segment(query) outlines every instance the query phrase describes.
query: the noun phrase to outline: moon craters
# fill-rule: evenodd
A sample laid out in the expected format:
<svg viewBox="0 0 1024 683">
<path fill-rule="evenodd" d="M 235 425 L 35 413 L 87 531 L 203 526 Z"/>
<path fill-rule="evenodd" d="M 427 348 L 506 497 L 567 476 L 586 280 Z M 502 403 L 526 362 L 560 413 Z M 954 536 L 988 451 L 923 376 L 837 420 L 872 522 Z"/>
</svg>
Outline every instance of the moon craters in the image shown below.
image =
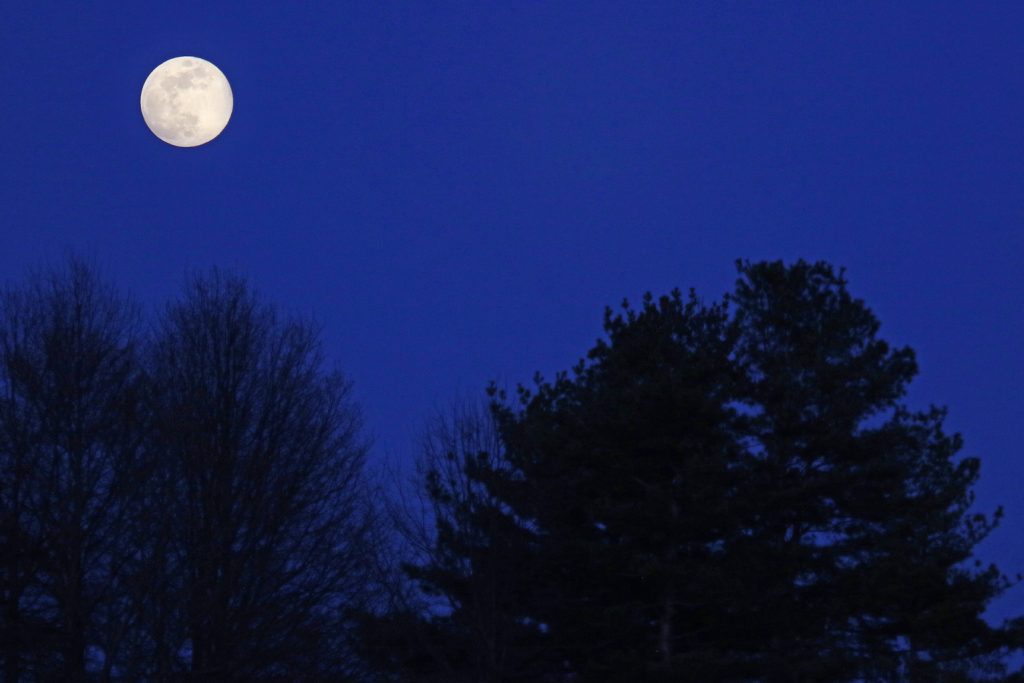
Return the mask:
<svg viewBox="0 0 1024 683">
<path fill-rule="evenodd" d="M 151 131 L 162 140 L 175 146 L 190 147 L 206 143 L 216 137 L 226 125 L 233 109 L 233 94 L 224 74 L 210 62 L 196 57 L 179 57 L 164 62 L 151 73 L 144 84 L 141 97 L 142 114 Z"/>
</svg>

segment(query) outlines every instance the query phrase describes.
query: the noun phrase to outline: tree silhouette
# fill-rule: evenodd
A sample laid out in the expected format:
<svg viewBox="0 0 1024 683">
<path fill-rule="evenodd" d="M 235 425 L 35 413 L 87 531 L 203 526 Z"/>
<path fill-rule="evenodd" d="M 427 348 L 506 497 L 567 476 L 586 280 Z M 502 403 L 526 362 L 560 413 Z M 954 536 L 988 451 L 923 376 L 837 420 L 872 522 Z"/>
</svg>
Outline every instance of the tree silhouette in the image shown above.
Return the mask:
<svg viewBox="0 0 1024 683">
<path fill-rule="evenodd" d="M 165 676 L 183 669 L 195 680 L 303 680 L 346 671 L 348 652 L 344 611 L 363 597 L 367 576 L 369 523 L 362 473 L 366 447 L 359 437 L 360 417 L 341 374 L 326 371 L 314 328 L 298 320 L 281 320 L 242 280 L 216 272 L 191 280 L 181 301 L 168 306 L 150 355 L 154 424 L 150 449 L 158 459 L 149 518 L 165 520 L 161 543 L 148 570 L 160 579 L 163 605 L 149 625 L 153 662 L 172 669 L 150 673 Z"/>
<path fill-rule="evenodd" d="M 87 646 L 115 651 L 127 618 L 117 597 L 118 579 L 128 555 L 123 543 L 128 528 L 131 505 L 140 482 L 141 386 L 137 358 L 136 311 L 86 264 L 72 258 L 63 269 L 36 273 L 25 286 L 7 289 L 0 304 L 0 514 L 2 518 L 3 680 L 17 681 L 24 670 L 69 681 L 85 681 Z"/>
<path fill-rule="evenodd" d="M 943 410 L 912 411 L 900 402 L 917 369 L 910 349 L 893 349 L 877 337 L 879 322 L 828 264 L 796 264 L 740 262 L 737 289 L 721 304 L 705 304 L 693 294 L 646 298 L 640 308 L 605 314 L 606 335 L 573 371 L 519 392 L 518 406 L 497 391 L 494 407 L 504 452 L 501 464 L 467 458 L 458 464 L 470 487 L 482 487 L 505 522 L 487 527 L 506 539 L 473 540 L 481 526 L 456 526 L 450 541 L 443 525 L 438 537 L 451 554 L 413 572 L 458 601 L 468 567 L 488 578 L 488 570 L 473 563 L 475 547 L 498 547 L 515 537 L 521 560 L 516 566 L 531 588 L 508 614 L 538 624 L 545 648 L 579 681 L 664 680 L 738 681 L 979 680 L 1001 675 L 1003 654 L 1021 646 L 1018 622 L 992 628 L 980 614 L 1009 584 L 996 568 L 971 567 L 972 551 L 999 519 L 970 511 L 972 486 L 978 477 L 978 459 L 957 457 L 961 438 L 942 432 Z"/>
<path fill-rule="evenodd" d="M 536 391 L 520 390 L 521 412 L 496 404 L 511 470 L 482 473 L 489 487 L 521 519 L 530 520 L 535 548 L 530 576 L 536 587 L 530 607 L 535 619 L 547 627 L 550 644 L 583 680 L 675 680 L 683 670 L 699 679 L 713 674 L 733 628 L 728 615 L 729 591 L 721 548 L 738 524 L 735 499 L 742 456 L 734 400 L 737 377 L 729 358 L 735 338 L 723 306 L 703 306 L 693 293 L 687 298 L 677 292 L 657 300 L 647 297 L 640 312 L 626 306 L 622 315 L 605 314 L 606 341 L 600 341 L 571 374 L 561 374 L 551 383 L 539 382 Z"/>
<path fill-rule="evenodd" d="M 990 626 L 981 615 L 1011 581 L 973 555 L 1001 518 L 972 508 L 980 460 L 961 456 L 962 439 L 943 430 L 944 408 L 910 409 L 904 398 L 917 369 L 913 351 L 883 341 L 874 313 L 849 293 L 844 274 L 825 263 L 739 262 L 736 289 L 716 304 L 677 291 L 605 314 L 605 334 L 572 370 L 510 397 L 492 385 L 489 404 L 460 403 L 431 422 L 420 447 L 416 501 L 393 509 L 390 528 L 383 527 L 365 467 L 367 448 L 348 381 L 326 365 L 314 325 L 278 315 L 244 280 L 215 270 L 193 278 L 144 337 L 135 307 L 79 260 L 39 274 L 0 295 L 0 660 L 2 681 L 297 681 L 461 683 L 576 683 L 684 681 L 1008 681 L 1005 656 L 1024 647 L 1024 620 Z"/>
<path fill-rule="evenodd" d="M 504 470 L 504 447 L 493 416 L 485 403 L 462 401 L 433 417 L 420 442 L 415 483 L 421 496 L 394 511 L 395 526 L 413 557 L 404 563 L 405 580 L 411 580 L 418 592 L 393 605 L 392 613 L 370 620 L 364 633 L 379 667 L 397 680 L 480 683 L 533 680 L 550 667 L 539 630 L 524 608 L 532 587 L 521 571 L 526 537 L 503 515 L 500 504 L 477 478 L 478 471 Z"/>
<path fill-rule="evenodd" d="M 899 401 L 918 370 L 910 348 L 894 349 L 877 337 L 879 322 L 867 307 L 849 294 L 843 274 L 822 263 L 799 262 L 787 268 L 781 263 L 739 263 L 741 277 L 731 298 L 740 332 L 736 361 L 743 369 L 742 400 L 752 415 L 748 436 L 754 445 L 745 480 L 750 523 L 737 550 L 759 566 L 758 589 L 745 595 L 744 621 L 754 642 L 758 667 L 771 681 L 804 678 L 857 679 L 956 680 L 989 667 L 1005 647 L 1020 647 L 1016 628 L 990 628 L 980 614 L 1009 584 L 994 565 L 977 571 L 969 565 L 974 547 L 995 527 L 1002 510 L 990 517 L 970 511 L 980 464 L 976 457 L 957 458 L 962 438 L 943 432 L 944 409 L 913 412 Z"/>
</svg>

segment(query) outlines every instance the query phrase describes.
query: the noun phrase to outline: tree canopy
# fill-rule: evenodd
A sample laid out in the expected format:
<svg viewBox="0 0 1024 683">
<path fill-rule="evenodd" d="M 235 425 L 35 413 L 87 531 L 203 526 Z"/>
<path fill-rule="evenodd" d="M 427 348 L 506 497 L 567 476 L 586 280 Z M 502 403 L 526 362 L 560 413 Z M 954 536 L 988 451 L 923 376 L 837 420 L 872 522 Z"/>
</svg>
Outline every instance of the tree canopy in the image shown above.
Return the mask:
<svg viewBox="0 0 1024 683">
<path fill-rule="evenodd" d="M 849 293 L 844 275 L 825 263 L 739 262 L 736 289 L 717 304 L 677 291 L 605 314 L 605 335 L 572 370 L 509 396 L 491 388 L 500 449 L 475 455 L 451 452 L 493 519 L 484 527 L 479 516 L 449 517 L 465 508 L 438 482 L 445 468 L 434 468 L 428 491 L 440 513 L 436 546 L 442 556 L 409 571 L 425 590 L 443 592 L 456 600 L 448 620 L 460 620 L 468 603 L 452 582 L 465 580 L 466 560 L 478 583 L 495 576 L 473 560 L 477 547 L 513 546 L 518 578 L 507 594 L 507 621 L 528 625 L 558 666 L 538 676 L 494 680 L 546 680 L 562 674 L 584 681 L 660 680 L 741 681 L 970 680 L 999 672 L 1002 655 L 1021 646 L 1017 623 L 990 627 L 981 614 L 1010 583 L 995 566 L 978 567 L 971 553 L 1001 517 L 973 511 L 971 489 L 979 475 L 979 459 L 960 456 L 961 437 L 943 432 L 944 409 L 911 410 L 903 401 L 917 367 L 912 349 L 892 347 L 878 336 L 880 324 L 867 306 Z M 460 637 L 474 637 L 468 618 Z"/>
<path fill-rule="evenodd" d="M 716 302 L 677 290 L 604 312 L 604 335 L 572 369 L 508 393 L 493 384 L 479 402 L 461 402 L 438 414 L 423 433 L 412 491 L 398 483 L 388 496 L 367 474 L 368 444 L 349 381 L 327 361 L 315 326 L 267 304 L 244 279 L 216 270 L 196 275 L 147 327 L 137 307 L 81 260 L 38 274 L 0 295 L 0 681 L 335 681 L 341 683 L 602 683 L 678 681 L 768 683 L 843 681 L 957 682 L 1022 679 L 1006 670 L 1007 656 L 1024 648 L 1023 619 L 990 625 L 984 612 L 1013 582 L 974 554 L 1003 514 L 976 510 L 973 494 L 981 461 L 962 452 L 963 439 L 944 429 L 945 408 L 908 406 L 907 390 L 919 370 L 912 350 L 887 343 L 870 308 L 850 293 L 844 272 L 825 263 L 739 262 L 735 289 Z"/>
<path fill-rule="evenodd" d="M 356 669 L 350 612 L 367 602 L 372 589 L 369 504 L 363 470 L 366 451 L 359 411 L 341 374 L 326 367 L 315 330 L 309 323 L 281 317 L 241 279 L 216 271 L 191 278 L 180 300 L 170 305 L 150 335 L 141 334 L 137 309 L 86 264 L 74 259 L 66 267 L 36 274 L 23 286 L 9 288 L 0 300 L 0 652 L 3 681 L 170 680 L 351 680 Z"/>
</svg>

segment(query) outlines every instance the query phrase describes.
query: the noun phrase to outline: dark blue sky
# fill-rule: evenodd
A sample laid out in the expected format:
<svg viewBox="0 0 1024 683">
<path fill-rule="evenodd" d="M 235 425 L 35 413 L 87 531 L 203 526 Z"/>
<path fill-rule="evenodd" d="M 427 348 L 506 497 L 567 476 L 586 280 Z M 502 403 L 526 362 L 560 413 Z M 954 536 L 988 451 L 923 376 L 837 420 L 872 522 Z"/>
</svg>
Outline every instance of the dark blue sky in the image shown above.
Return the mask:
<svg viewBox="0 0 1024 683">
<path fill-rule="evenodd" d="M 458 394 L 473 395 L 493 378 L 512 383 L 570 366 L 598 337 L 603 306 L 680 285 L 716 299 L 733 285 L 735 258 L 824 259 L 847 267 L 852 289 L 881 317 L 883 337 L 916 348 L 922 372 L 911 393 L 912 405 L 948 404 L 950 428 L 964 433 L 968 453 L 983 457 L 980 508 L 1005 504 L 1008 519 L 981 551 L 1009 571 L 1024 571 L 1024 391 L 1024 281 L 1019 267 L 1024 250 L 1024 4 L 1008 3 L 545 3 L 204 3 L 6 3 L 0 19 L 0 274 L 7 280 L 71 250 L 90 257 L 150 308 L 176 293 L 187 270 L 218 264 L 243 272 L 271 300 L 321 321 L 328 351 L 355 381 L 379 454 L 407 459 L 417 427 L 432 410 Z M 235 112 L 223 135 L 204 147 L 182 149 L 163 144 L 146 129 L 139 112 L 139 91 L 151 68 L 178 54 L 208 58 L 227 74 L 235 95 Z M 1006 596 L 996 612 L 1024 613 L 1024 586 Z"/>
</svg>

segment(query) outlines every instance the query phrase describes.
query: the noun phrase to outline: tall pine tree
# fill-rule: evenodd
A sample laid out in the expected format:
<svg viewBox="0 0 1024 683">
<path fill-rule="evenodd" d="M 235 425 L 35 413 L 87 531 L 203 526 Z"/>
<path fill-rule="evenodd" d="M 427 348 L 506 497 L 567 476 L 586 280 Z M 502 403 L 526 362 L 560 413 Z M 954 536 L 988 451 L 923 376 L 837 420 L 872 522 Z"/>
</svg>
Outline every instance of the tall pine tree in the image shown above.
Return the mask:
<svg viewBox="0 0 1024 683">
<path fill-rule="evenodd" d="M 736 334 L 723 305 L 704 306 L 692 292 L 687 298 L 677 291 L 656 301 L 648 295 L 639 311 L 625 305 L 622 314 L 605 313 L 606 341 L 600 341 L 574 370 L 521 395 L 522 411 L 496 406 L 512 469 L 485 477 L 493 492 L 534 529 L 530 576 L 534 588 L 529 609 L 548 630 L 550 647 L 584 680 L 604 681 L 674 679 L 681 667 L 704 678 L 723 667 L 718 651 L 732 629 L 726 612 L 731 588 L 725 581 L 723 546 L 738 523 L 733 517 L 743 455 L 739 430 L 742 420 L 733 403 L 738 381 L 731 359 Z"/>
<path fill-rule="evenodd" d="M 666 680 L 725 681 L 972 681 L 1000 675 L 1002 656 L 1021 645 L 1018 623 L 991 627 L 980 616 L 1009 583 L 996 568 L 973 563 L 973 550 L 1000 518 L 973 512 L 971 490 L 980 472 L 977 458 L 960 458 L 961 438 L 943 431 L 944 410 L 913 411 L 902 402 L 918 367 L 910 348 L 893 348 L 878 336 L 879 322 L 865 304 L 849 295 L 843 274 L 825 263 L 740 263 L 736 290 L 720 305 L 675 293 L 605 317 L 606 334 L 573 371 L 519 392 L 518 406 L 499 393 L 493 405 L 505 454 L 500 468 L 467 458 L 463 473 L 490 496 L 489 511 L 504 514 L 506 523 L 486 527 L 518 540 L 517 567 L 526 586 L 513 614 L 536 624 L 551 664 L 546 681 L 567 674 L 580 681 Z M 470 562 L 472 547 L 498 547 L 503 539 L 460 538 L 458 525 L 441 537 L 452 557 L 417 571 L 443 592 L 468 580 L 451 574 L 454 566 L 487 573 L 486 566 Z"/>
<path fill-rule="evenodd" d="M 1008 583 L 994 566 L 977 571 L 967 566 L 975 546 L 991 531 L 1002 512 L 990 517 L 970 511 L 980 463 L 976 457 L 957 458 L 962 438 L 943 432 L 944 409 L 914 412 L 901 402 L 918 368 L 910 348 L 894 349 L 878 337 L 879 321 L 865 305 L 848 292 L 844 275 L 826 264 L 799 262 L 787 268 L 781 262 L 738 265 L 741 277 L 731 298 L 739 331 L 736 359 L 744 378 L 742 398 L 751 417 L 749 435 L 752 450 L 744 499 L 750 502 L 749 527 L 733 549 L 759 568 L 755 583 L 751 577 L 745 619 L 757 667 L 767 680 L 961 680 L 985 668 L 1013 639 L 1013 632 L 989 627 L 980 614 Z"/>
</svg>

